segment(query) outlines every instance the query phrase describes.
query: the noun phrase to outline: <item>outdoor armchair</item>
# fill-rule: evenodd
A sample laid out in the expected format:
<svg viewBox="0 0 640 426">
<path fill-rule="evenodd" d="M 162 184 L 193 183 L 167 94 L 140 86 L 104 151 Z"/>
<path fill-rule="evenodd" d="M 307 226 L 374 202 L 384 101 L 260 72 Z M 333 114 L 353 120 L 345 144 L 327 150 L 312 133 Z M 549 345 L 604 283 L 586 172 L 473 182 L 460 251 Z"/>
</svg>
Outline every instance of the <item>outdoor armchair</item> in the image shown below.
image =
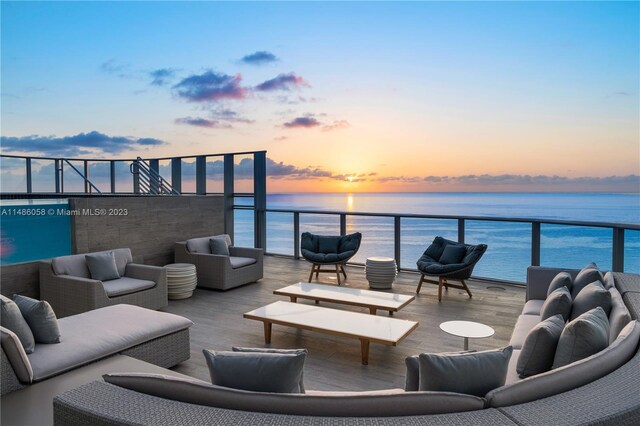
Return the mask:
<svg viewBox="0 0 640 426">
<path fill-rule="evenodd" d="M 301 252 L 303 257 L 308 261 L 312 263 L 312 269 L 309 278 L 310 283 L 315 272 L 317 280 L 320 273 L 336 273 L 338 285 L 342 284 L 340 274 L 344 275 L 346 281 L 347 276 L 344 266 L 357 252 L 360 246 L 362 234 L 358 232 L 352 234 L 341 236 L 328 236 L 316 235 L 306 232 L 301 235 Z M 322 269 L 321 265 L 335 265 L 335 269 Z"/>
</svg>

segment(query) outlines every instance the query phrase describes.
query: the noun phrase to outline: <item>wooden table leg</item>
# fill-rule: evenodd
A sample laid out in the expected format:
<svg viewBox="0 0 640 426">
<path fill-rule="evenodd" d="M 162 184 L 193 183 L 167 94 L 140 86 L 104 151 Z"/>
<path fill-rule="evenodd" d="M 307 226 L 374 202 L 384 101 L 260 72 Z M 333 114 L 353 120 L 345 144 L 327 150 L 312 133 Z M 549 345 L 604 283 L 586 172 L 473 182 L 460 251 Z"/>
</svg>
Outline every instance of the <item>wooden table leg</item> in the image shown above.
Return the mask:
<svg viewBox="0 0 640 426">
<path fill-rule="evenodd" d="M 361 339 L 361 349 L 362 365 L 368 365 L 369 352 L 370 342 L 368 339 Z"/>
<path fill-rule="evenodd" d="M 297 297 L 295 296 L 290 296 L 290 300 L 292 303 L 296 303 L 297 301 Z"/>
<path fill-rule="evenodd" d="M 374 307 L 370 307 L 369 310 L 370 310 L 370 314 L 372 315 L 376 315 L 377 313 L 377 309 Z"/>
<path fill-rule="evenodd" d="M 393 316 L 394 314 L 394 312 L 393 311 L 389 311 L 389 316 Z"/>
<path fill-rule="evenodd" d="M 272 323 L 267 321 L 265 321 L 264 324 L 264 330 L 265 344 L 270 344 L 271 342 L 272 327 Z"/>
</svg>

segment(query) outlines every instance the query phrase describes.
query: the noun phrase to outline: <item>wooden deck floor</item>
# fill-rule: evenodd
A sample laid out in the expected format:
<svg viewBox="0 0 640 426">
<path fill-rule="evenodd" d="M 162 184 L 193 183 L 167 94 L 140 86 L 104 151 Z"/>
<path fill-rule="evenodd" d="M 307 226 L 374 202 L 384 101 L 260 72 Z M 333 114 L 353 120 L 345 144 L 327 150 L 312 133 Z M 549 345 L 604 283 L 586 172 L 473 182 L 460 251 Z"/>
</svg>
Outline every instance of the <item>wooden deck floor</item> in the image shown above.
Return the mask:
<svg viewBox="0 0 640 426">
<path fill-rule="evenodd" d="M 469 281 L 473 296 L 470 300 L 464 291 L 451 289 L 439 304 L 437 300 L 437 286 L 425 284 L 416 300 L 396 314 L 395 318 L 414 320 L 420 323 L 418 328 L 396 347 L 371 344 L 369 365 L 363 366 L 360 362 L 360 344 L 356 339 L 329 335 L 274 325 L 271 348 L 307 348 L 309 352 L 305 369 L 305 386 L 312 390 L 370 390 L 404 386 L 405 365 L 404 360 L 406 356 L 427 352 L 457 351 L 462 349 L 463 339 L 445 334 L 438 328 L 441 322 L 449 320 L 466 320 L 482 322 L 494 328 L 496 332 L 492 338 L 470 340 L 470 349 L 482 350 L 504 346 L 508 343 L 513 327 L 524 303 L 525 288 L 483 282 Z M 265 277 L 257 283 L 224 292 L 197 289 L 192 298 L 181 301 L 171 301 L 165 311 L 181 315 L 191 319 L 195 324 L 191 329 L 191 359 L 176 367 L 176 371 L 204 380 L 209 380 L 209 374 L 201 349 L 230 350 L 232 346 L 265 347 L 262 323 L 241 318 L 243 313 L 276 301 L 289 299 L 273 294 L 273 290 L 307 279 L 311 265 L 303 261 L 267 256 L 265 260 Z M 404 294 L 415 294 L 419 275 L 412 273 L 400 273 L 392 291 Z M 347 266 L 347 287 L 368 288 L 362 268 Z M 369 312 L 362 308 L 323 303 L 324 306 L 355 311 Z M 336 280 L 328 274 L 320 274 L 320 282 L 336 285 Z M 303 300 L 299 303 L 314 303 Z M 388 315 L 384 311 L 377 315 Z"/>
</svg>

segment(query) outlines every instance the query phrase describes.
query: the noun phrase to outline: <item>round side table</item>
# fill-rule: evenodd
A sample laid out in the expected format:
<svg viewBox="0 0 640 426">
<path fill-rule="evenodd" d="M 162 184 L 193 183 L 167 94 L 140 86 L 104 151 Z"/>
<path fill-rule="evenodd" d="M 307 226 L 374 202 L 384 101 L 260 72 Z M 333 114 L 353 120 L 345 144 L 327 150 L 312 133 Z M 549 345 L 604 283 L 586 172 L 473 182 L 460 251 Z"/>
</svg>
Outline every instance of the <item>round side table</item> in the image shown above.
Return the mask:
<svg viewBox="0 0 640 426">
<path fill-rule="evenodd" d="M 174 300 L 185 299 L 191 297 L 197 285 L 196 265 L 184 263 L 177 263 L 175 264 L 165 265 L 167 278 L 168 296 L 169 299 Z"/>
<path fill-rule="evenodd" d="M 391 289 L 397 275 L 397 268 L 395 259 L 387 257 L 371 257 L 366 259 L 365 270 L 366 279 L 368 280 L 370 288 L 377 289 Z"/>
<path fill-rule="evenodd" d="M 440 324 L 440 329 L 445 332 L 452 335 L 462 337 L 464 338 L 464 350 L 468 350 L 469 346 L 469 338 L 484 338 L 493 336 L 495 332 L 494 329 L 486 325 L 480 323 L 467 321 L 448 321 Z"/>
</svg>

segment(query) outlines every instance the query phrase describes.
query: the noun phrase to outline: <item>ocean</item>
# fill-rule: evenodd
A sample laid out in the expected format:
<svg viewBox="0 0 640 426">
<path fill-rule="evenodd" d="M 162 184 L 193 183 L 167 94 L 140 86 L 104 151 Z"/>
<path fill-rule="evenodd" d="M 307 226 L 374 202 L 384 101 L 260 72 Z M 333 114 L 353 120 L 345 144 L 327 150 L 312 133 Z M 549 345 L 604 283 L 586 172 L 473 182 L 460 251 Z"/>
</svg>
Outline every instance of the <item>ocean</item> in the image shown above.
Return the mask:
<svg viewBox="0 0 640 426">
<path fill-rule="evenodd" d="M 283 209 L 358 212 L 549 219 L 640 224 L 640 194 L 545 193 L 325 193 L 298 193 L 294 194 L 267 194 L 267 209 Z M 488 250 L 473 272 L 477 276 L 524 282 L 531 257 L 531 225 L 527 223 L 482 221 L 466 221 L 465 242 L 470 243 L 486 243 Z M 594 260 L 602 270 L 611 270 L 612 256 L 612 233 L 611 229 L 543 224 L 541 228 L 541 265 L 577 269 Z M 414 269 L 417 260 L 436 235 L 457 240 L 457 221 L 448 219 L 420 219 L 406 218 L 401 220 L 401 267 Z M 364 235 L 361 248 L 352 261 L 362 263 L 370 256 L 394 256 L 394 218 L 347 216 L 347 232 L 360 232 Z M 267 252 L 293 256 L 293 213 L 267 212 Z M 339 234 L 339 215 L 300 214 L 300 232 L 309 232 L 328 235 Z M 625 237 L 624 268 L 626 272 L 640 273 L 640 231 L 626 230 Z M 249 211 L 235 210 L 235 245 L 253 245 L 253 213 Z M 251 198 L 236 198 L 236 205 L 251 205 Z"/>
</svg>

